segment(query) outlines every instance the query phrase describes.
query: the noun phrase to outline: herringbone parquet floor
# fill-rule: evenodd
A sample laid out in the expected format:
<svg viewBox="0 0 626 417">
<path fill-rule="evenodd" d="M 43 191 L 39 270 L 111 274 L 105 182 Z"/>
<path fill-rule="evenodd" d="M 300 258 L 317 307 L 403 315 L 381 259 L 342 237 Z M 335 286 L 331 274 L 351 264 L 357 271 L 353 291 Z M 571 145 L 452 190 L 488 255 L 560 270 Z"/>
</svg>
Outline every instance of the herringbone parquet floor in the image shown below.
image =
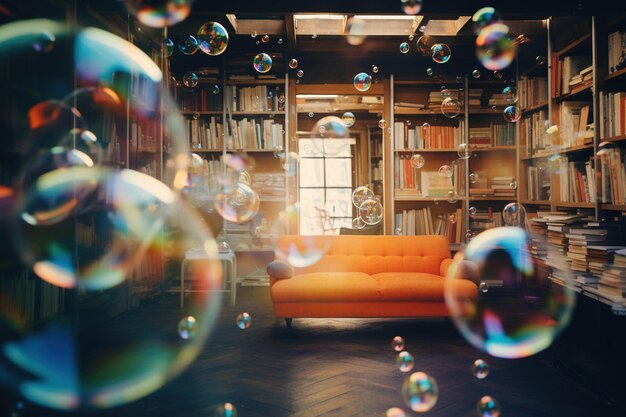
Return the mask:
<svg viewBox="0 0 626 417">
<path fill-rule="evenodd" d="M 407 349 L 415 358 L 415 370 L 423 370 L 434 376 L 438 382 L 440 391 L 439 402 L 426 416 L 439 417 L 463 417 L 476 416 L 475 404 L 481 396 L 487 394 L 497 398 L 501 405 L 502 417 L 595 416 L 623 416 L 622 411 L 608 405 L 605 399 L 586 388 L 577 380 L 569 378 L 555 363 L 553 349 L 527 359 L 509 360 L 489 358 L 466 343 L 460 336 L 452 323 L 446 320 L 388 319 L 296 319 L 290 332 L 286 330 L 283 322 L 273 318 L 267 288 L 244 288 L 240 293 L 237 306 L 223 308 L 219 324 L 197 361 L 182 375 L 148 397 L 123 407 L 97 414 L 108 417 L 213 417 L 217 405 L 228 401 L 237 407 L 239 417 L 317 417 L 384 416 L 387 409 L 396 406 L 408 410 L 402 399 L 400 388 L 405 375 L 396 368 L 390 342 L 395 335 L 401 335 L 406 339 Z M 166 297 L 143 308 L 146 317 L 156 321 L 171 314 L 180 315 L 176 297 Z M 491 374 L 484 380 L 478 380 L 471 374 L 471 364 L 478 357 L 486 358 L 491 367 Z M 246 330 L 237 329 L 234 316 L 247 310 L 253 318 L 252 326 Z M 65 415 L 28 405 L 23 415 L 40 417 Z M 123 319 L 126 325 L 132 326 L 132 317 Z"/>
</svg>

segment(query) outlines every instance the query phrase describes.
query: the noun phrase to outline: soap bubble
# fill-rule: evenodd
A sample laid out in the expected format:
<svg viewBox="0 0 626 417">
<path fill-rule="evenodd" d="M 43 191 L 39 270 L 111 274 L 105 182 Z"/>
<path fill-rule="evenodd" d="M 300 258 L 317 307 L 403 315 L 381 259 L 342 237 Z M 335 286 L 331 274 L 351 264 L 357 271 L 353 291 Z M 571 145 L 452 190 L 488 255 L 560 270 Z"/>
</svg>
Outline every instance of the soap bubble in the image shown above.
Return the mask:
<svg viewBox="0 0 626 417">
<path fill-rule="evenodd" d="M 493 74 L 494 78 L 498 79 L 502 79 L 503 78 L 503 74 L 500 72 L 496 70 L 494 70 L 492 74 Z"/>
<path fill-rule="evenodd" d="M 362 72 L 355 75 L 353 82 L 354 85 L 357 90 L 363 92 L 368 91 L 371 86 L 372 81 L 372 77 L 369 74 Z"/>
<path fill-rule="evenodd" d="M 309 119 L 310 118 L 314 117 L 314 112 L 309 112 L 308 115 Z"/>
<path fill-rule="evenodd" d="M 405 54 L 409 52 L 410 48 L 409 44 L 407 42 L 403 42 L 399 45 L 399 49 L 401 53 Z"/>
<path fill-rule="evenodd" d="M 236 407 L 232 404 L 227 402 L 223 404 L 216 408 L 214 415 L 211 417 L 238 417 L 238 413 Z"/>
<path fill-rule="evenodd" d="M 451 97 L 446 97 L 442 102 L 441 106 L 441 110 L 442 114 L 448 118 L 453 118 L 458 116 L 462 112 L 462 107 L 461 103 L 458 99 Z"/>
<path fill-rule="evenodd" d="M 273 150 L 273 154 L 274 158 L 279 159 L 284 159 L 286 155 L 284 148 L 280 145 L 276 145 Z"/>
<path fill-rule="evenodd" d="M 436 40 L 433 36 L 423 35 L 418 40 L 416 44 L 418 51 L 421 55 L 426 57 L 428 56 L 432 56 L 432 47 L 436 44 Z"/>
<path fill-rule="evenodd" d="M 431 76 L 435 73 L 434 72 L 432 68 L 427 68 L 426 70 L 426 74 L 427 76 Z"/>
<path fill-rule="evenodd" d="M 481 359 L 478 359 L 473 362 L 472 367 L 472 372 L 474 376 L 478 379 L 484 379 L 488 376 L 489 372 L 489 366 L 487 362 Z"/>
<path fill-rule="evenodd" d="M 444 100 L 445 98 L 450 97 L 451 94 L 449 89 L 445 88 L 443 85 L 440 93 L 442 98 L 443 96 Z"/>
<path fill-rule="evenodd" d="M 196 319 L 192 316 L 188 316 L 181 319 L 178 324 L 178 333 L 181 338 L 186 340 L 194 338 L 196 334 Z"/>
<path fill-rule="evenodd" d="M 513 180 L 509 185 L 511 189 L 517 189 L 518 185 L 517 181 L 515 180 Z"/>
<path fill-rule="evenodd" d="M 384 119 L 380 119 L 378 123 L 379 128 L 381 129 L 385 129 L 387 126 L 387 121 Z"/>
<path fill-rule="evenodd" d="M 373 73 L 377 73 L 379 72 L 379 68 L 375 65 L 372 65 L 372 71 Z"/>
<path fill-rule="evenodd" d="M 282 45 L 284 42 L 283 38 L 279 38 L 277 42 L 279 45 Z"/>
<path fill-rule="evenodd" d="M 457 78 L 455 79 L 457 83 L 463 83 L 464 81 L 464 77 L 463 77 L 459 75 L 460 76 L 455 77 Z"/>
<path fill-rule="evenodd" d="M 523 205 L 514 202 L 506 205 L 502 212 L 504 224 L 508 226 L 512 226 L 523 227 L 526 221 L 526 211 Z"/>
<path fill-rule="evenodd" d="M 346 127 L 350 127 L 354 125 L 356 120 L 355 115 L 351 112 L 345 112 L 342 116 L 342 121 Z"/>
<path fill-rule="evenodd" d="M 350 45 L 355 46 L 359 46 L 365 41 L 367 33 L 366 30 L 367 30 L 366 25 L 364 20 L 360 19 L 355 19 L 354 16 L 349 16 L 346 21 L 346 24 L 344 33 L 346 36 L 346 40 Z"/>
<path fill-rule="evenodd" d="M 514 59 L 517 51 L 517 46 L 510 38 L 508 34 L 509 30 L 508 26 L 501 23 L 497 23 L 485 27 L 476 38 L 476 53 L 477 57 L 484 67 L 489 70 L 501 70 L 509 66 Z"/>
<path fill-rule="evenodd" d="M 431 125 L 427 122 L 424 122 L 421 127 L 425 135 L 429 133 Z"/>
<path fill-rule="evenodd" d="M 481 77 L 481 71 L 477 69 L 476 69 L 472 71 L 472 77 L 475 79 L 477 79 Z"/>
<path fill-rule="evenodd" d="M 165 0 L 153 1 L 131 0 L 126 0 L 126 5 L 130 14 L 135 16 L 141 23 L 147 26 L 155 28 L 162 28 L 174 25 L 186 19 L 191 12 L 191 6 L 194 0 Z"/>
<path fill-rule="evenodd" d="M 211 90 L 212 94 L 216 95 L 220 93 L 221 90 L 219 85 L 215 84 L 211 87 Z"/>
<path fill-rule="evenodd" d="M 477 211 L 476 207 L 472 207 L 474 206 L 470 207 L 468 211 L 471 216 L 475 215 Z"/>
<path fill-rule="evenodd" d="M 451 57 L 451 51 L 450 47 L 446 44 L 438 43 L 434 45 L 431 50 L 432 52 L 432 57 L 433 61 L 439 64 L 443 64 L 448 62 Z"/>
<path fill-rule="evenodd" d="M 411 15 L 415 15 L 419 13 L 422 7 L 423 0 L 401 0 L 401 7 L 405 14 Z"/>
<path fill-rule="evenodd" d="M 297 71 L 297 76 L 298 78 L 302 78 L 304 75 L 304 71 L 300 69 L 300 70 Z"/>
<path fill-rule="evenodd" d="M 480 417 L 499 417 L 501 411 L 499 403 L 496 399 L 490 396 L 486 395 L 479 400 L 477 404 L 477 412 Z"/>
<path fill-rule="evenodd" d="M 250 33 L 250 34 L 253 39 L 257 37 L 258 36 L 258 32 L 255 30 Z"/>
<path fill-rule="evenodd" d="M 198 30 L 197 36 L 199 47 L 204 53 L 210 56 L 217 56 L 223 53 L 227 48 L 229 41 L 229 35 L 224 26 L 216 22 L 207 22 L 201 26 Z"/>
<path fill-rule="evenodd" d="M 359 215 L 364 222 L 369 225 L 375 225 L 381 222 L 383 215 L 383 208 L 381 202 L 376 198 L 371 198 L 364 201 L 359 207 Z"/>
<path fill-rule="evenodd" d="M 232 250 L 229 244 L 225 241 L 219 241 L 217 245 L 218 252 L 221 253 L 228 253 Z"/>
<path fill-rule="evenodd" d="M 457 148 L 457 153 L 459 157 L 460 158 L 464 160 L 468 159 L 471 157 L 471 153 L 469 149 L 469 147 L 467 143 L 460 143 L 458 147 Z"/>
<path fill-rule="evenodd" d="M 366 186 L 359 186 L 353 191 L 352 196 L 352 204 L 358 209 L 364 201 L 374 198 L 374 194 L 371 189 Z"/>
<path fill-rule="evenodd" d="M 251 317 L 247 312 L 243 312 L 236 317 L 236 321 L 237 327 L 238 327 L 243 330 L 244 329 L 248 329 L 251 325 Z"/>
<path fill-rule="evenodd" d="M 352 225 L 353 229 L 363 229 L 366 225 L 360 217 L 357 217 L 352 220 Z"/>
<path fill-rule="evenodd" d="M 394 235 L 400 236 L 404 234 L 403 233 L 402 228 L 398 227 L 394 229 Z"/>
<path fill-rule="evenodd" d="M 405 412 L 401 409 L 397 407 L 392 407 L 387 410 L 385 414 L 385 417 L 406 417 L 406 416 Z"/>
<path fill-rule="evenodd" d="M 422 371 L 418 371 L 406 378 L 402 386 L 402 394 L 405 402 L 413 411 L 422 413 L 431 410 L 435 405 L 438 399 L 438 386 L 436 381 L 433 377 Z"/>
<path fill-rule="evenodd" d="M 482 29 L 488 26 L 501 21 L 500 14 L 492 7 L 483 7 L 476 12 L 472 17 L 472 24 L 474 32 L 477 36 L 481 31 Z"/>
<path fill-rule="evenodd" d="M 411 156 L 410 163 L 413 168 L 419 169 L 423 167 L 425 163 L 425 158 L 420 154 L 415 154 Z"/>
<path fill-rule="evenodd" d="M 267 73 L 272 67 L 272 60 L 270 56 L 265 53 L 259 53 L 254 57 L 253 62 L 253 66 L 257 72 L 262 73 Z"/>
<path fill-rule="evenodd" d="M 512 103 L 516 103 L 518 101 L 518 97 L 516 88 L 511 86 L 508 86 L 503 89 L 502 93 L 504 96 L 505 101 L 512 104 Z"/>
<path fill-rule="evenodd" d="M 189 155 L 190 161 L 187 174 L 187 180 L 185 186 L 186 189 L 195 188 L 201 184 L 206 178 L 208 174 L 207 169 L 207 165 L 202 157 L 195 153 L 192 153 Z"/>
<path fill-rule="evenodd" d="M 540 55 L 536 57 L 535 60 L 538 65 L 542 65 L 544 64 L 546 60 L 545 56 Z"/>
<path fill-rule="evenodd" d="M 45 31 L 38 34 L 36 38 L 33 42 L 32 45 L 35 51 L 45 53 L 49 52 L 53 49 L 56 39 L 55 35 Z"/>
<path fill-rule="evenodd" d="M 405 340 L 400 336 L 395 336 L 392 340 L 392 349 L 398 352 L 404 350 L 405 346 Z"/>
<path fill-rule="evenodd" d="M 513 105 L 506 107 L 503 112 L 503 118 L 508 122 L 514 123 L 515 122 L 519 121 L 522 115 L 521 109 L 517 106 Z"/>
<path fill-rule="evenodd" d="M 215 200 L 215 208 L 220 215 L 226 220 L 235 223 L 245 223 L 251 221 L 258 212 L 260 205 L 260 199 L 258 193 L 245 184 L 241 183 L 234 185 L 225 185 L 217 194 Z"/>
<path fill-rule="evenodd" d="M 410 353 L 406 351 L 402 351 L 397 355 L 396 360 L 396 365 L 401 372 L 408 372 L 412 370 L 414 365 L 414 358 Z"/>
<path fill-rule="evenodd" d="M 284 211 L 280 211 L 272 227 L 272 236 L 274 249 L 276 258 L 287 262 L 294 267 L 301 268 L 307 267 L 319 262 L 330 247 L 331 241 L 328 236 L 310 235 L 301 235 L 296 242 L 289 236 L 297 234 L 299 221 L 300 218 L 312 218 L 319 217 L 319 213 L 316 208 L 315 204 L 311 203 L 300 202 L 289 206 Z"/>
<path fill-rule="evenodd" d="M 198 51 L 199 47 L 198 41 L 193 35 L 187 35 L 178 46 L 179 51 L 185 55 L 193 55 Z"/>
<path fill-rule="evenodd" d="M 313 133 L 318 134 L 327 139 L 340 138 L 345 138 L 349 136 L 349 132 L 346 126 L 343 122 L 342 119 L 336 116 L 326 116 L 317 121 L 313 129 Z M 333 150 L 331 142 L 324 141 L 323 145 L 324 147 L 323 151 L 325 155 L 329 155 Z"/>
<path fill-rule="evenodd" d="M 238 173 L 245 171 L 254 171 L 256 167 L 256 163 L 253 157 L 248 154 L 244 153 L 228 153 L 223 157 L 224 163 L 228 169 Z"/>
<path fill-rule="evenodd" d="M 453 174 L 453 172 L 452 168 L 448 165 L 444 164 L 438 169 L 438 175 L 441 177 L 447 178 L 451 178 Z"/>
<path fill-rule="evenodd" d="M 457 220 L 457 217 L 455 213 L 449 215 L 448 219 L 451 224 L 456 224 Z"/>
<path fill-rule="evenodd" d="M 288 64 L 291 69 L 294 69 L 298 67 L 298 60 L 294 58 L 292 58 L 289 62 L 289 64 Z"/>
<path fill-rule="evenodd" d="M 537 286 L 538 272 L 532 262 L 528 246 L 530 238 L 523 229 L 516 227 L 499 227 L 486 230 L 474 237 L 467 245 L 464 252 L 458 252 L 455 256 L 444 284 L 444 295 L 451 317 L 465 339 L 474 346 L 496 357 L 509 358 L 527 357 L 547 348 L 570 321 L 575 303 L 577 293 L 568 287 L 574 280 L 564 255 L 555 249 L 550 264 L 554 271 L 567 285 Z M 502 290 L 494 294 L 490 291 L 485 293 L 477 289 L 478 283 L 484 282 L 491 286 L 491 281 L 495 281 Z M 532 237 L 534 243 L 536 239 L 545 239 L 538 235 Z"/>
<path fill-rule="evenodd" d="M 183 83 L 186 87 L 191 88 L 193 88 L 197 86 L 199 80 L 197 74 L 191 71 L 189 71 L 184 74 L 183 79 Z"/>
<path fill-rule="evenodd" d="M 489 285 L 485 282 L 480 282 L 478 288 L 481 293 L 487 293 L 489 290 Z"/>
<path fill-rule="evenodd" d="M 449 190 L 447 194 L 447 200 L 450 204 L 454 204 L 458 202 L 458 197 L 457 193 L 453 190 Z"/>
<path fill-rule="evenodd" d="M 270 39 L 268 35 L 263 35 L 261 39 L 263 43 L 268 43 Z"/>
</svg>

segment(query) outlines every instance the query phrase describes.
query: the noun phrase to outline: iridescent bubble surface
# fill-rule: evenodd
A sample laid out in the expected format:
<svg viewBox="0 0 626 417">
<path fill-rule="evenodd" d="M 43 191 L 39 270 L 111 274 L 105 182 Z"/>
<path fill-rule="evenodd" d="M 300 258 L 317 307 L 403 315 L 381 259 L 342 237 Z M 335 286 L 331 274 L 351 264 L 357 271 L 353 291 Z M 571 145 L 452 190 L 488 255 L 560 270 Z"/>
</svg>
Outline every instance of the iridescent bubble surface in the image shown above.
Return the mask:
<svg viewBox="0 0 626 417">
<path fill-rule="evenodd" d="M 375 225 L 381 222 L 383 217 L 383 206 L 378 198 L 371 198 L 364 201 L 359 207 L 359 216 L 366 224 L 371 225 Z"/>
<path fill-rule="evenodd" d="M 472 374 L 478 379 L 484 379 L 488 376 L 489 372 L 489 366 L 487 362 L 481 359 L 478 359 L 473 362 L 472 367 Z"/>
<path fill-rule="evenodd" d="M 355 207 L 359 208 L 364 201 L 374 198 L 374 194 L 369 187 L 365 186 L 359 186 L 353 191 L 352 196 L 352 202 Z"/>
<path fill-rule="evenodd" d="M 401 53 L 405 54 L 409 52 L 410 51 L 410 47 L 408 43 L 407 42 L 403 42 L 399 45 L 399 49 Z"/>
<path fill-rule="evenodd" d="M 363 92 L 368 90 L 371 86 L 372 82 L 372 78 L 369 74 L 362 72 L 357 74 L 356 74 L 353 80 L 354 85 L 357 90 Z"/>
<path fill-rule="evenodd" d="M 506 107 L 503 112 L 503 117 L 507 122 L 514 123 L 520 120 L 522 113 L 521 109 L 517 106 L 516 105 L 512 105 Z"/>
<path fill-rule="evenodd" d="M 246 223 L 252 220 L 258 212 L 260 205 L 260 199 L 258 193 L 244 183 L 238 183 L 234 186 L 230 185 L 224 186 L 216 196 L 215 203 L 215 208 L 220 215 L 226 220 L 235 223 Z"/>
<path fill-rule="evenodd" d="M 183 83 L 186 87 L 191 88 L 193 88 L 197 86 L 199 80 L 197 75 L 195 72 L 189 71 L 184 74 L 183 79 Z"/>
<path fill-rule="evenodd" d="M 475 79 L 477 79 L 481 77 L 481 71 L 477 69 L 476 69 L 472 71 L 472 77 Z"/>
<path fill-rule="evenodd" d="M 476 56 L 485 68 L 489 70 L 501 70 L 509 66 L 515 58 L 517 50 L 517 45 L 508 37 L 509 29 L 507 25 L 501 23 L 497 23 L 487 26 L 481 30 L 476 39 Z"/>
<path fill-rule="evenodd" d="M 243 330 L 248 329 L 251 325 L 252 319 L 249 313 L 245 312 L 239 314 L 236 318 L 236 322 L 237 326 L 238 327 Z"/>
<path fill-rule="evenodd" d="M 410 165 L 414 168 L 419 169 L 423 167 L 425 163 L 425 158 L 420 154 L 415 154 L 411 156 L 410 161 Z"/>
<path fill-rule="evenodd" d="M 385 414 L 385 417 L 406 417 L 405 411 L 400 408 L 396 407 L 392 407 L 387 410 Z"/>
<path fill-rule="evenodd" d="M 518 101 L 518 97 L 516 88 L 512 86 L 508 86 L 503 89 L 502 93 L 506 102 L 509 103 L 515 103 Z"/>
<path fill-rule="evenodd" d="M 499 417 L 501 412 L 500 404 L 496 399 L 487 395 L 482 397 L 478 402 L 476 407 L 477 413 L 480 417 Z"/>
<path fill-rule="evenodd" d="M 458 116 L 462 111 L 462 107 L 461 102 L 457 99 L 453 97 L 447 97 L 442 101 L 441 106 L 441 112 L 445 117 L 450 118 L 454 118 Z"/>
<path fill-rule="evenodd" d="M 162 28 L 174 25 L 186 19 L 191 12 L 192 0 L 126 0 L 126 4 L 128 11 L 138 19 L 142 24 L 155 28 Z"/>
<path fill-rule="evenodd" d="M 195 337 L 196 333 L 196 319 L 192 316 L 188 316 L 183 318 L 179 321 L 178 328 L 178 333 L 181 338 L 186 340 Z"/>
<path fill-rule="evenodd" d="M 437 43 L 431 48 L 432 56 L 433 61 L 439 64 L 443 64 L 447 63 L 450 59 L 452 54 L 450 47 L 446 44 L 441 43 Z"/>
<path fill-rule="evenodd" d="M 526 211 L 523 205 L 514 202 L 506 205 L 503 210 L 502 214 L 505 225 L 510 226 L 524 227 L 526 220 Z"/>
<path fill-rule="evenodd" d="M 428 374 L 422 371 L 419 371 L 412 374 L 404 380 L 401 391 L 405 402 L 413 411 L 423 413 L 432 409 L 438 401 L 438 386 L 436 380 Z"/>
<path fill-rule="evenodd" d="M 255 56 L 253 60 L 253 66 L 256 71 L 260 73 L 267 73 L 272 67 L 272 58 L 268 54 L 264 53 L 260 53 Z"/>
<path fill-rule="evenodd" d="M 475 34 L 479 34 L 482 29 L 489 25 L 500 22 L 501 20 L 500 14 L 492 7 L 483 7 L 474 13 L 472 17 L 472 26 Z"/>
<path fill-rule="evenodd" d="M 460 143 L 457 148 L 457 154 L 459 158 L 465 160 L 470 158 L 471 157 L 471 153 L 469 147 L 467 143 Z"/>
<path fill-rule="evenodd" d="M 432 56 L 432 47 L 437 43 L 435 38 L 427 35 L 422 35 L 416 43 L 417 51 L 423 56 Z"/>
<path fill-rule="evenodd" d="M 419 13 L 422 7 L 423 1 L 424 0 L 400 0 L 401 6 L 405 14 L 410 15 L 415 15 Z"/>
<path fill-rule="evenodd" d="M 292 58 L 289 62 L 289 64 L 288 64 L 291 69 L 294 69 L 298 67 L 298 60 L 294 58 Z"/>
<path fill-rule="evenodd" d="M 408 372 L 412 370 L 414 365 L 414 358 L 410 353 L 406 351 L 402 351 L 397 355 L 396 360 L 396 365 L 401 372 Z"/>
<path fill-rule="evenodd" d="M 403 337 L 399 336 L 395 336 L 392 340 L 391 345 L 393 350 L 399 352 L 405 349 L 405 341 Z"/>
<path fill-rule="evenodd" d="M 193 35 L 188 35 L 179 42 L 178 47 L 179 51 L 185 55 L 193 55 L 198 51 L 199 47 L 198 41 Z"/>
<path fill-rule="evenodd" d="M 229 35 L 224 26 L 217 22 L 206 22 L 198 29 L 197 38 L 199 47 L 206 55 L 215 56 L 222 54 L 227 49 L 229 41 Z"/>
<path fill-rule="evenodd" d="M 344 124 L 346 127 L 350 127 L 354 125 L 356 121 L 356 117 L 355 116 L 352 112 L 346 112 L 342 115 L 341 119 Z"/>
</svg>

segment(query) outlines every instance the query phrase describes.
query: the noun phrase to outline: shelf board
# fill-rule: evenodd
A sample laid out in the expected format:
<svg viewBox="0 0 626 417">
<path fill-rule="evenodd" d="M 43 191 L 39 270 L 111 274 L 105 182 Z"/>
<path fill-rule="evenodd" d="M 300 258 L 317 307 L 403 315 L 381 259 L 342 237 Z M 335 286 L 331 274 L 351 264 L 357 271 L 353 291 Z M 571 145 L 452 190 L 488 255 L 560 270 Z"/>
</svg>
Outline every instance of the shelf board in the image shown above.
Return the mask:
<svg viewBox="0 0 626 417">
<path fill-rule="evenodd" d="M 601 206 L 602 209 L 606 210 L 625 211 L 626 211 L 626 204 L 612 204 L 602 203 Z"/>
<path fill-rule="evenodd" d="M 528 205 L 551 205 L 551 201 L 549 200 L 521 200 L 520 203 Z"/>
<path fill-rule="evenodd" d="M 250 80 L 240 79 L 235 80 L 231 79 L 227 80 L 226 84 L 229 85 L 284 85 L 285 80 L 281 78 L 280 79 L 254 79 Z"/>
<path fill-rule="evenodd" d="M 216 111 L 218 110 L 212 111 L 196 111 L 184 110 L 186 111 L 181 111 L 181 114 L 184 115 L 192 115 L 196 114 L 201 115 L 223 115 L 223 111 Z"/>
<path fill-rule="evenodd" d="M 408 149 L 394 150 L 395 153 L 433 153 L 440 152 L 438 153 L 453 152 L 457 152 L 457 150 L 453 148 L 433 148 L 431 149 Z"/>
<path fill-rule="evenodd" d="M 478 196 L 470 196 L 468 201 L 506 201 L 511 202 L 516 201 L 517 197 L 513 196 L 488 196 L 484 197 Z"/>
<path fill-rule="evenodd" d="M 543 152 L 535 154 L 531 156 L 525 156 L 520 159 L 525 160 L 548 158 L 556 154 L 565 154 L 584 151 L 589 150 L 593 150 L 594 146 L 593 144 L 586 144 L 584 145 L 580 145 L 554 151 L 550 152 Z"/>
<path fill-rule="evenodd" d="M 600 142 L 617 142 L 626 141 L 626 135 L 621 135 L 619 136 L 615 136 L 601 139 Z"/>
<path fill-rule="evenodd" d="M 222 149 L 196 149 L 190 148 L 190 152 L 193 153 L 216 153 L 218 152 L 221 153 L 225 151 Z"/>
<path fill-rule="evenodd" d="M 489 152 L 508 151 L 512 151 L 516 150 L 516 146 L 514 145 L 508 145 L 506 146 L 496 146 L 485 148 L 475 148 L 470 146 L 469 150 L 472 152 Z"/>
<path fill-rule="evenodd" d="M 605 76 L 605 80 L 608 81 L 613 81 L 623 77 L 626 73 L 626 68 L 623 68 L 619 70 L 608 74 Z"/>
<path fill-rule="evenodd" d="M 394 114 L 397 115 L 437 115 L 442 114 L 440 110 L 430 109 L 422 109 L 407 107 L 398 107 L 394 106 Z"/>
<path fill-rule="evenodd" d="M 434 149 L 410 149 L 394 150 L 395 153 L 429 153 L 438 152 L 442 153 L 447 152 L 457 152 L 457 148 L 444 148 L 438 149 L 432 148 Z M 476 148 L 470 147 L 469 150 L 471 152 L 490 152 L 509 151 L 516 150 L 516 146 L 494 146 L 496 147 L 482 148 Z"/>
<path fill-rule="evenodd" d="M 395 201 L 414 202 L 444 202 L 448 203 L 447 199 L 446 197 L 423 197 L 401 196 L 397 196 L 397 194 L 394 198 Z M 464 201 L 467 199 L 464 197 L 457 197 L 458 202 Z M 448 204 L 457 204 L 455 203 L 450 203 Z"/>
<path fill-rule="evenodd" d="M 582 96 L 591 95 L 592 82 L 587 82 L 576 86 L 568 93 L 562 95 L 555 98 L 555 101 L 558 102 L 573 100 L 580 100 Z"/>
<path fill-rule="evenodd" d="M 540 110 L 547 109 L 548 107 L 548 102 L 544 102 L 530 107 L 521 111 L 523 115 L 532 113 Z"/>
<path fill-rule="evenodd" d="M 568 208 L 595 208 L 595 203 L 579 202 L 556 202 L 553 204 L 557 207 Z"/>
<path fill-rule="evenodd" d="M 370 158 L 373 159 L 378 159 L 383 158 L 383 155 L 371 155 Z"/>
<path fill-rule="evenodd" d="M 437 86 L 451 84 L 455 85 L 458 84 L 462 85 L 464 83 L 457 83 L 456 79 L 435 80 L 433 79 L 431 80 L 394 80 L 394 85 L 397 86 Z"/>
<path fill-rule="evenodd" d="M 558 56 L 558 57 L 562 56 L 575 49 L 581 45 L 585 42 L 589 40 L 590 42 L 591 38 L 591 33 L 589 32 L 571 42 L 563 48 L 560 50 L 555 52 L 554 55 Z"/>
<path fill-rule="evenodd" d="M 272 149 L 227 149 L 227 152 L 237 152 L 256 153 L 272 153 L 275 151 Z"/>
<path fill-rule="evenodd" d="M 502 109 L 494 109 L 496 110 L 489 108 L 470 108 L 468 111 L 470 115 L 502 115 L 503 111 Z"/>
<path fill-rule="evenodd" d="M 285 115 L 285 111 L 233 111 L 231 114 L 234 116 L 247 116 L 266 115 Z"/>
</svg>

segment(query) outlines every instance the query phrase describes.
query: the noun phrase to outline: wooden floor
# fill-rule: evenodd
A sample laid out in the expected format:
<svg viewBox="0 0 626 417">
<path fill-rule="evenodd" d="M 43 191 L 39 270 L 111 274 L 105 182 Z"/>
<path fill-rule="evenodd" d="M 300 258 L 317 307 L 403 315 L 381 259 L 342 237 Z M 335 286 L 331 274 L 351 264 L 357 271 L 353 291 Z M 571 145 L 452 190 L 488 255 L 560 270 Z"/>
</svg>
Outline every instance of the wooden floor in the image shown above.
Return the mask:
<svg viewBox="0 0 626 417">
<path fill-rule="evenodd" d="M 625 416 L 624 411 L 608 404 L 602 395 L 594 392 L 559 366 L 553 349 L 530 358 L 515 360 L 489 358 L 466 343 L 448 320 L 384 319 L 295 319 L 291 331 L 286 331 L 283 321 L 273 319 L 267 287 L 246 287 L 239 292 L 237 307 L 223 307 L 220 322 L 198 360 L 181 376 L 148 397 L 131 404 L 96 414 L 114 417 L 213 417 L 217 405 L 228 401 L 237 407 L 239 417 L 384 416 L 387 409 L 396 406 L 408 410 L 402 399 L 400 387 L 406 375 L 396 368 L 390 343 L 393 336 L 400 335 L 406 339 L 407 350 L 415 357 L 415 370 L 424 370 L 436 378 L 440 390 L 439 402 L 426 416 L 467 417 L 476 415 L 475 404 L 482 395 L 491 395 L 501 403 L 502 417 L 585 416 Z M 176 296 L 168 296 L 142 308 L 153 321 L 172 314 L 180 315 Z M 478 357 L 486 359 L 492 368 L 487 380 L 477 380 L 471 373 L 471 363 Z M 252 327 L 241 331 L 235 324 L 235 315 L 245 310 L 252 315 Z M 22 417 L 67 415 L 27 405 Z M 136 313 L 131 312 L 131 317 L 121 318 L 129 322 Z"/>
</svg>

